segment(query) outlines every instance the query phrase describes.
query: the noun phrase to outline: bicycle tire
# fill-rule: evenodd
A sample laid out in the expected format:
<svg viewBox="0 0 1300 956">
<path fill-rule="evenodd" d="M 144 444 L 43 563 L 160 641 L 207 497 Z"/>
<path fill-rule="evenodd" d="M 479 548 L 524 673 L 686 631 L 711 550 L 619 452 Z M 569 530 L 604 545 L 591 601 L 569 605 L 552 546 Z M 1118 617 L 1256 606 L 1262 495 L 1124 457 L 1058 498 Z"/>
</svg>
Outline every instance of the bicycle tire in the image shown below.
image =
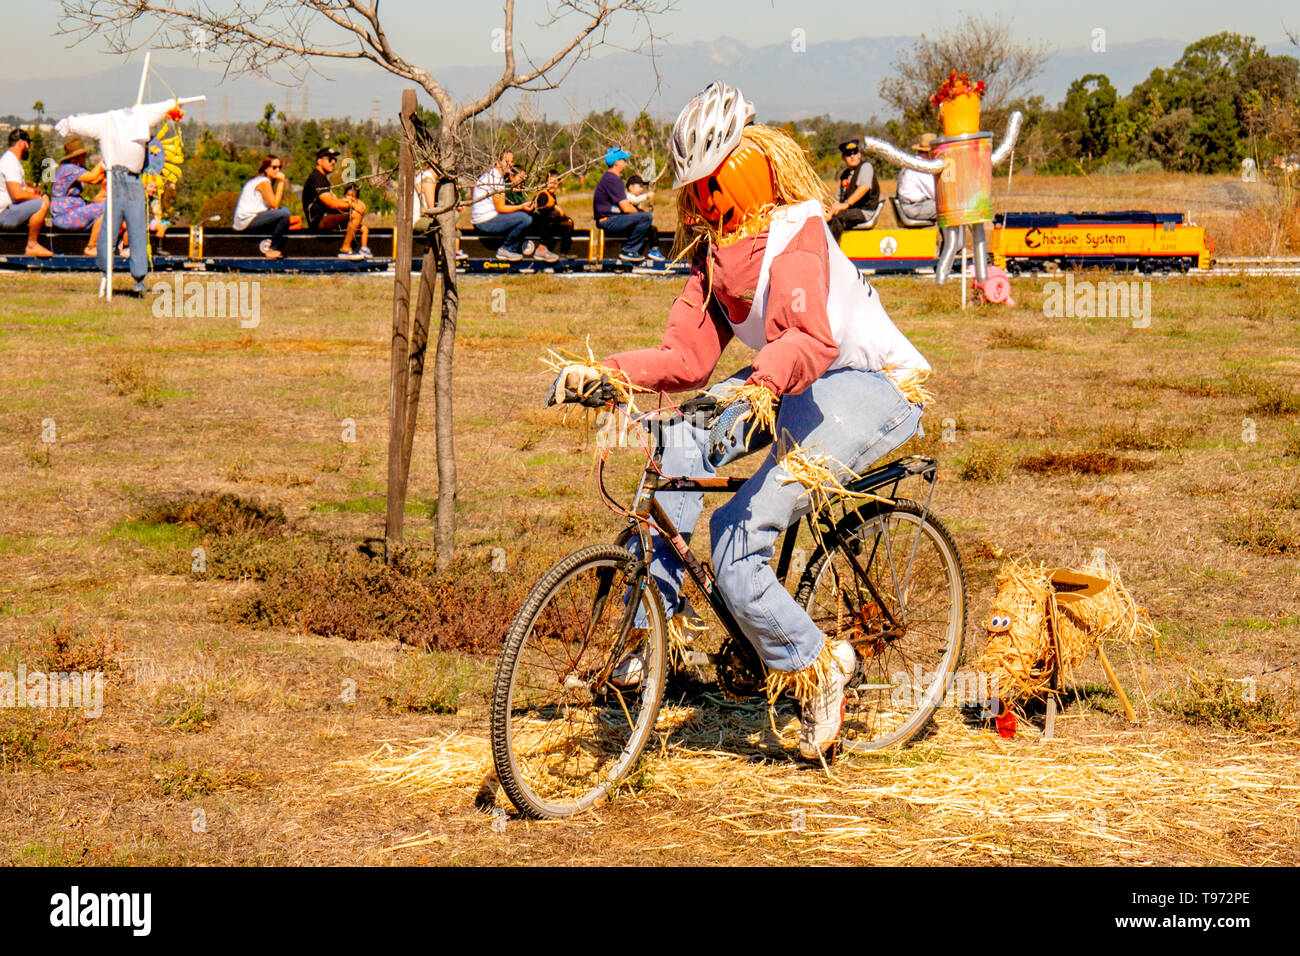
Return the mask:
<svg viewBox="0 0 1300 956">
<path fill-rule="evenodd" d="M 812 553 L 795 598 L 830 638 L 838 636 L 850 640 L 858 650 L 859 674 L 846 690 L 846 715 L 842 746 L 847 751 L 869 751 L 907 743 L 918 735 L 947 696 L 961 658 L 966 619 L 966 583 L 959 550 L 941 521 L 904 498 L 889 505 L 873 504 L 849 513 L 837 526 L 838 540 L 828 552 L 821 545 Z M 836 578 L 837 574 L 858 582 L 858 575 L 842 551 L 857 547 L 853 554 L 899 624 L 891 626 L 880 612 L 880 605 L 860 583 L 853 597 Z M 906 547 L 896 551 L 891 543 L 892 531 L 906 524 L 919 535 L 912 580 L 907 580 Z M 917 600 L 900 602 L 896 592 L 899 573 Z M 869 534 L 874 547 L 864 548 Z M 920 676 L 920 687 L 911 681 Z"/>
<path fill-rule="evenodd" d="M 666 674 L 666 617 L 657 591 L 642 562 L 625 548 L 596 544 L 568 555 L 546 572 L 531 591 L 509 628 L 495 675 L 491 713 L 491 742 L 495 769 L 502 788 L 520 814 L 539 819 L 557 819 L 573 815 L 600 802 L 636 764 L 655 726 Z M 615 654 L 618 631 L 626 606 L 619 596 L 629 587 L 639 589 L 648 627 L 635 631 L 637 647 L 644 650 L 644 667 L 641 682 L 632 689 L 618 689 L 598 678 Z M 590 590 L 591 601 L 584 621 L 582 596 Z M 561 598 L 571 586 L 578 597 Z"/>
</svg>

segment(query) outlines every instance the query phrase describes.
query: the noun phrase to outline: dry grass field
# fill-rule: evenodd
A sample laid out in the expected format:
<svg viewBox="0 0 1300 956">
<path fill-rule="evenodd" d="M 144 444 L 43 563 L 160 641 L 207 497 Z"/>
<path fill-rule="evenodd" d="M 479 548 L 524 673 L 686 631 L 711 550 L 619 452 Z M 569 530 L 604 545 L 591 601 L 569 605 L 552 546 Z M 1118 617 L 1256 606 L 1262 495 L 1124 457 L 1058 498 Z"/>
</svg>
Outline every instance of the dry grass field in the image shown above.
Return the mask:
<svg viewBox="0 0 1300 956">
<path fill-rule="evenodd" d="M 619 525 L 591 495 L 592 434 L 584 422 L 539 408 L 549 379 L 537 359 L 549 346 L 605 352 L 656 342 L 675 284 L 651 279 L 514 278 L 496 298 L 497 280 L 466 280 L 457 357 L 460 559 L 453 575 L 431 571 L 432 511 L 439 504 L 431 429 L 417 437 L 407 518 L 409 552 L 394 572 L 365 556 L 383 529 L 390 285 L 381 280 L 264 279 L 256 329 L 231 318 L 155 317 L 149 300 L 96 301 L 93 278 L 0 275 L 0 671 L 104 670 L 103 715 L 91 720 L 70 709 L 0 709 L 0 861 L 31 864 L 798 863 L 1300 864 L 1296 680 L 1300 646 L 1300 291 L 1291 279 L 1199 278 L 1153 282 L 1150 327 L 1112 318 L 1045 318 L 1042 282 L 1019 281 L 1016 308 L 957 309 L 957 289 L 904 278 L 877 282 L 888 309 L 935 366 L 935 395 L 918 448 L 942 461 L 934 504 L 962 548 L 971 598 L 968 660 L 977 655 L 1000 556 L 1015 554 L 1052 565 L 1078 564 L 1102 548 L 1161 631 L 1161 648 L 1119 664 L 1143 719 L 1130 727 L 1095 664 L 1088 664 L 1051 741 L 1029 728 L 1008 741 L 945 710 L 928 736 L 909 750 L 837 760 L 829 775 L 795 759 L 793 709 L 781 707 L 773 735 L 765 712 L 670 685 L 659 735 L 640 772 L 608 803 L 572 821 L 545 824 L 483 816 L 472 803 L 487 766 L 486 691 L 501 630 L 539 569 L 576 546 L 610 539 Z M 747 363 L 737 342 L 718 373 Z M 617 459 L 624 481 L 637 466 L 630 452 Z"/>
</svg>

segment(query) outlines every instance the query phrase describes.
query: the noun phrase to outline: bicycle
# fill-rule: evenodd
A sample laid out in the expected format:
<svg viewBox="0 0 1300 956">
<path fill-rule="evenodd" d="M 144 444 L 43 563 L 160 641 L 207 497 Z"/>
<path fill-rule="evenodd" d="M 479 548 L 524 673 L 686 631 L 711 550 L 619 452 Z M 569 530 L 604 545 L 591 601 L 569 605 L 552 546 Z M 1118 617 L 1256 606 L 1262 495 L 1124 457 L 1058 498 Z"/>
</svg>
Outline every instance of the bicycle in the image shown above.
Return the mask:
<svg viewBox="0 0 1300 956">
<path fill-rule="evenodd" d="M 689 664 L 714 666 L 718 685 L 731 699 L 762 693 L 766 670 L 717 590 L 711 568 L 694 555 L 655 497 L 665 491 L 734 493 L 746 482 L 742 477 L 664 477 L 659 470 L 663 448 L 651 447 L 630 509 L 622 507 L 605 486 L 603 455 L 596 473 L 601 499 L 629 522 L 613 543 L 585 547 L 556 562 L 536 583 L 511 624 L 496 671 L 491 708 L 491 744 L 497 780 L 521 815 L 542 819 L 564 818 L 601 802 L 636 764 L 654 729 L 668 673 L 667 615 L 643 555 L 652 554 L 652 532 L 667 540 L 727 634 L 717 655 L 690 653 Z M 847 638 L 857 650 L 858 667 L 845 692 L 846 710 L 841 747 L 853 752 L 906 744 L 921 732 L 950 689 L 961 653 L 966 615 L 965 578 L 959 551 L 941 522 L 929 510 L 937 477 L 935 459 L 909 455 L 868 471 L 845 486 L 870 498 L 836 497 L 804 518 L 817 544 L 797 582 L 796 599 L 830 639 Z M 777 549 L 777 577 L 786 584 L 801 522 L 797 518 L 785 531 Z M 610 679 L 617 665 L 635 650 L 643 661 L 642 678 L 633 686 L 616 686 Z M 929 486 L 924 505 L 896 496 L 900 483 L 917 476 Z M 569 399 L 590 407 L 615 406 L 616 394 L 605 383 L 591 395 Z M 635 627 L 638 608 L 644 613 L 644 626 Z M 693 409 L 691 414 L 710 414 L 706 404 Z"/>
</svg>

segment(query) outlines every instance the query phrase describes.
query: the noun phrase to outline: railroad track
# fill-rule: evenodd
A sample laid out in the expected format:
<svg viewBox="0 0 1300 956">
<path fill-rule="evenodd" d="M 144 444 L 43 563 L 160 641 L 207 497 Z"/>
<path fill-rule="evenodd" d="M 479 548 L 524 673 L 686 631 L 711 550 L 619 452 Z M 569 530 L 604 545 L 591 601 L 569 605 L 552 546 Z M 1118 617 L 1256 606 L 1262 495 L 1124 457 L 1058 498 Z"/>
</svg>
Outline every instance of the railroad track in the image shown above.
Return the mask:
<svg viewBox="0 0 1300 956">
<path fill-rule="evenodd" d="M 1212 267 L 1206 274 L 1261 276 L 1293 276 L 1300 277 L 1300 257 L 1235 257 L 1214 259 Z"/>
<path fill-rule="evenodd" d="M 1144 279 L 1176 279 L 1186 277 L 1234 276 L 1283 277 L 1293 276 L 1300 279 L 1300 256 L 1285 257 L 1226 257 L 1213 260 L 1211 268 L 1206 270 L 1192 269 L 1187 272 L 1166 272 L 1144 273 L 1129 271 L 1115 274 Z M 681 279 L 682 273 L 634 269 L 630 271 L 617 273 L 583 272 L 556 273 L 567 278 L 607 278 L 613 276 L 672 278 Z M 1053 278 L 1062 276 L 1067 270 L 1039 270 L 1021 272 L 1012 277 L 1013 281 L 1024 278 Z M 932 280 L 933 272 L 921 271 L 912 273 L 900 272 L 880 272 L 869 275 L 873 278 L 911 275 L 916 278 Z M 366 273 L 373 277 L 393 278 L 395 272 L 390 266 L 388 270 Z M 413 268 L 418 268 L 418 261 L 413 263 Z M 518 274 L 541 274 L 526 272 Z"/>
</svg>

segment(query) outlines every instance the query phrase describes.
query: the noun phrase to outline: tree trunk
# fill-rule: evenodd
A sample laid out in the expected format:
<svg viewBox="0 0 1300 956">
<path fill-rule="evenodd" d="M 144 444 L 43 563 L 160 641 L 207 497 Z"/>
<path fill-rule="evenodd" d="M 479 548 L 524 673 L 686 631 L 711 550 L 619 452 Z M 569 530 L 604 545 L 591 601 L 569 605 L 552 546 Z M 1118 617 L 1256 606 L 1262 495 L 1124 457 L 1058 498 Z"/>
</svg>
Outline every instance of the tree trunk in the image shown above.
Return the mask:
<svg viewBox="0 0 1300 956">
<path fill-rule="evenodd" d="M 416 95 L 413 89 L 403 90 L 401 105 L 401 137 L 397 194 L 397 219 L 394 234 L 394 261 L 395 275 L 392 330 L 387 498 L 385 537 L 385 559 L 391 561 L 402 535 L 409 463 L 409 456 L 403 456 L 406 445 L 410 354 L 410 294 L 413 182 L 413 148 L 411 119 L 416 113 Z"/>
<path fill-rule="evenodd" d="M 445 210 L 437 218 L 439 254 L 437 258 L 442 287 L 440 325 L 435 358 L 435 421 L 438 476 L 438 497 L 435 532 L 438 569 L 446 569 L 455 558 L 455 528 L 456 472 L 453 427 L 453 353 L 458 314 L 458 291 L 455 256 L 458 240 L 455 175 L 455 169 L 443 169 L 437 192 L 437 208 Z M 450 137 L 445 131 L 441 152 L 444 157 L 454 155 Z"/>
<path fill-rule="evenodd" d="M 439 240 L 435 233 L 422 258 L 415 309 L 412 317 L 409 367 L 407 389 L 407 406 L 405 422 L 405 437 L 403 449 L 403 473 L 409 475 L 429 333 L 434 290 L 437 279 L 438 255 L 436 249 Z"/>
</svg>

